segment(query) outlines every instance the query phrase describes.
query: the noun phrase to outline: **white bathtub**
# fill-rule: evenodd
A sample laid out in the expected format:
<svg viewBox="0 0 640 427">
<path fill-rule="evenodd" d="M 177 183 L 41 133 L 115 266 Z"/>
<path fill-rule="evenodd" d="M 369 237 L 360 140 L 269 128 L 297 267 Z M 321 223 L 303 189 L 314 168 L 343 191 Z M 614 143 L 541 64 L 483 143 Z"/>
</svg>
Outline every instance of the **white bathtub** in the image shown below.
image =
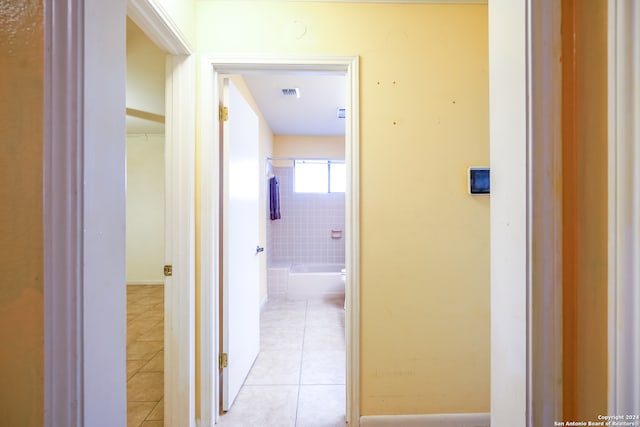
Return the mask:
<svg viewBox="0 0 640 427">
<path fill-rule="evenodd" d="M 292 299 L 302 299 L 336 297 L 343 296 L 345 292 L 344 285 L 341 276 L 341 270 L 346 267 L 341 264 L 295 264 L 290 267 L 287 288 L 287 298 Z"/>
</svg>

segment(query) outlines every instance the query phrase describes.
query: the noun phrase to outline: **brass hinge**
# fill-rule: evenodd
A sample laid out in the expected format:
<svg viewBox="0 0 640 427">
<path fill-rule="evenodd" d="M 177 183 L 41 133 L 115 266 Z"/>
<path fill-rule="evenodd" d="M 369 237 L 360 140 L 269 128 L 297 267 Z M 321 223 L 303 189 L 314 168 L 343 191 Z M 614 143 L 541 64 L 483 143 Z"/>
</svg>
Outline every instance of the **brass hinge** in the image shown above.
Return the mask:
<svg viewBox="0 0 640 427">
<path fill-rule="evenodd" d="M 227 353 L 221 353 L 219 356 L 219 370 L 223 370 L 222 369 L 227 367 L 228 365 L 228 357 Z"/>
<path fill-rule="evenodd" d="M 229 113 L 228 111 L 228 107 L 224 106 L 221 106 L 219 110 L 219 120 L 222 121 L 228 121 L 228 117 Z"/>
<path fill-rule="evenodd" d="M 172 265 L 164 265 L 164 275 L 165 277 L 169 277 L 172 276 Z"/>
</svg>

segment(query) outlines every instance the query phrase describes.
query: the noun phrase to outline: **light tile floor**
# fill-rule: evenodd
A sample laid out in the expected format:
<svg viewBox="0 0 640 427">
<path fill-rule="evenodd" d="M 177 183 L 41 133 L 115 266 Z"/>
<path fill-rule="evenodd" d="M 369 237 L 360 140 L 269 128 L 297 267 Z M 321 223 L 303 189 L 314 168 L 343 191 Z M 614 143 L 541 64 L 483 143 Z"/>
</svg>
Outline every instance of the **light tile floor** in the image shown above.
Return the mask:
<svg viewBox="0 0 640 427">
<path fill-rule="evenodd" d="M 261 314 L 261 351 L 232 408 L 221 420 L 221 425 L 227 427 L 323 427 L 344 426 L 345 408 L 345 339 L 343 299 L 290 301 L 276 298 L 266 303 Z M 127 287 L 127 367 L 128 427 L 163 427 L 163 350 L 164 306 L 162 285 L 136 285 Z"/>
<path fill-rule="evenodd" d="M 221 418 L 221 426 L 228 427 L 336 427 L 345 425 L 345 331 L 343 299 L 289 301 L 281 299 L 266 302 L 261 314 L 261 350 L 255 363 L 229 412 Z"/>
<path fill-rule="evenodd" d="M 162 285 L 132 285 L 127 288 L 127 427 L 163 427 L 164 361 L 164 289 Z"/>
</svg>

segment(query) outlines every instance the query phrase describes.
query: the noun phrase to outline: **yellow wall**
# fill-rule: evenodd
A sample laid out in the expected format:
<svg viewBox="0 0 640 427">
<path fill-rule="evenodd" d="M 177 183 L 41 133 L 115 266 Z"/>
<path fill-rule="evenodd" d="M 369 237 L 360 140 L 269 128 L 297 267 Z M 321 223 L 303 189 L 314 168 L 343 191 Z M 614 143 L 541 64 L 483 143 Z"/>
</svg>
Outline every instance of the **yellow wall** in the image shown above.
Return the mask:
<svg viewBox="0 0 640 427">
<path fill-rule="evenodd" d="M 318 158 L 341 159 L 345 159 L 345 138 L 342 136 L 306 136 L 284 135 L 275 135 L 274 140 L 273 157 L 276 158 L 280 157 L 285 158 L 290 157 L 307 158 Z"/>
<path fill-rule="evenodd" d="M 42 173 L 43 151 L 43 5 L 42 1 L 4 0 L 0 4 L 0 128 L 0 251 L 1 268 L 0 299 L 0 424 L 10 426 L 43 426 L 43 240 Z"/>
<path fill-rule="evenodd" d="M 126 107 L 146 113 L 150 113 L 164 117 L 165 109 L 166 54 L 152 42 L 132 20 L 128 18 L 126 25 L 126 52 L 127 56 L 126 65 Z M 147 133 L 162 134 L 166 131 L 163 122 L 152 121 L 127 115 L 127 133 Z"/>
<path fill-rule="evenodd" d="M 137 284 L 164 284 L 163 269 L 165 254 L 165 135 L 142 134 L 127 134 L 127 160 L 126 247 L 127 272 L 126 281 L 128 285 Z"/>
<path fill-rule="evenodd" d="M 584 2 L 564 0 L 563 5 L 563 89 L 563 211 L 564 317 L 563 321 L 564 343 L 563 353 L 564 371 L 563 411 L 565 419 L 588 420 L 607 413 L 608 387 L 608 337 L 607 333 L 608 293 L 608 215 L 608 165 L 607 144 L 608 136 L 607 117 L 608 113 L 607 84 L 607 2 Z"/>
<path fill-rule="evenodd" d="M 169 19 L 173 21 L 181 32 L 187 39 L 191 43 L 193 43 L 195 35 L 195 0 L 157 0 L 160 5 L 169 14 Z"/>
<path fill-rule="evenodd" d="M 361 414 L 489 412 L 489 197 L 470 197 L 466 190 L 466 175 L 468 166 L 489 164 L 488 122 L 487 5 L 363 4 L 344 3 L 201 1 L 197 3 L 197 46 L 198 52 L 339 55 L 360 55 L 361 159 L 361 341 Z"/>
<path fill-rule="evenodd" d="M 580 214 L 578 229 L 578 283 L 580 288 L 576 302 L 579 340 L 577 350 L 578 391 L 577 412 L 579 419 L 597 418 L 598 414 L 606 413 L 608 396 L 607 376 L 608 366 L 607 356 L 608 282 L 607 255 L 608 241 L 607 142 L 608 138 L 607 117 L 608 112 L 607 85 L 607 7 L 605 2 L 578 2 L 579 6 L 576 20 L 578 79 L 578 147 L 578 171 Z"/>
</svg>

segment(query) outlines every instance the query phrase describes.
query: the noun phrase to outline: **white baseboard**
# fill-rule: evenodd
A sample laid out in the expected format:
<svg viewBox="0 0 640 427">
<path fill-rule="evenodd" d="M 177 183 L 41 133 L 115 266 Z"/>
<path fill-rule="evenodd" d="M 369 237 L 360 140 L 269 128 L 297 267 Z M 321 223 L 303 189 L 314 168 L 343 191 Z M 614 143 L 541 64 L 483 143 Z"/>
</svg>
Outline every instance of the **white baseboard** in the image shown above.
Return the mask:
<svg viewBox="0 0 640 427">
<path fill-rule="evenodd" d="M 163 285 L 164 283 L 164 281 L 152 280 L 147 280 L 145 281 L 127 281 L 127 285 Z"/>
<path fill-rule="evenodd" d="M 395 427 L 399 426 L 408 427 L 490 427 L 490 413 L 463 413 L 461 414 L 435 414 L 413 415 L 391 415 L 361 416 L 360 421 L 360 427 Z"/>
</svg>

